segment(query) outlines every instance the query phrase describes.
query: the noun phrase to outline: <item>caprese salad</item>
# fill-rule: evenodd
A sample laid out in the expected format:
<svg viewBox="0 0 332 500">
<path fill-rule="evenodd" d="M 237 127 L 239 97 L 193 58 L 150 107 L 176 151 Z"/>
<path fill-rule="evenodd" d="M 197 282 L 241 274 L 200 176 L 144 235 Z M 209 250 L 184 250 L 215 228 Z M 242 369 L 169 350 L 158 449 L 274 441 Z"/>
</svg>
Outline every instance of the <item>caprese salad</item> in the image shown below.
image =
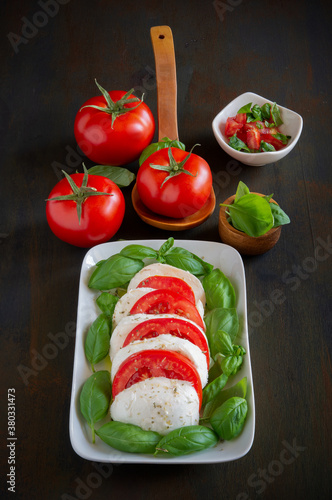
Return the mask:
<svg viewBox="0 0 332 500">
<path fill-rule="evenodd" d="M 86 337 L 85 352 L 94 372 L 83 386 L 80 399 L 81 411 L 91 428 L 95 440 L 95 433 L 109 445 L 122 451 L 177 455 L 199 451 L 214 445 L 221 439 L 232 439 L 241 432 L 247 415 L 246 384 L 244 380 L 223 392 L 228 379 L 240 369 L 245 351 L 243 347 L 233 344 L 238 330 L 235 293 L 231 283 L 225 275 L 186 250 L 175 247 L 172 237 L 158 251 L 130 244 L 118 254 L 118 286 L 107 289 L 107 271 L 112 264 L 106 260 L 98 264 L 90 279 L 89 287 L 94 288 L 96 283 L 104 283 L 96 303 L 102 312 L 91 327 Z M 141 269 L 128 278 L 128 259 L 142 261 Z M 109 356 L 111 363 L 111 370 L 95 371 L 95 364 Z M 108 414 L 111 420 L 96 431 L 94 425 Z M 122 295 L 118 296 L 118 287 L 122 287 Z M 114 286 L 114 275 L 109 282 Z"/>
</svg>

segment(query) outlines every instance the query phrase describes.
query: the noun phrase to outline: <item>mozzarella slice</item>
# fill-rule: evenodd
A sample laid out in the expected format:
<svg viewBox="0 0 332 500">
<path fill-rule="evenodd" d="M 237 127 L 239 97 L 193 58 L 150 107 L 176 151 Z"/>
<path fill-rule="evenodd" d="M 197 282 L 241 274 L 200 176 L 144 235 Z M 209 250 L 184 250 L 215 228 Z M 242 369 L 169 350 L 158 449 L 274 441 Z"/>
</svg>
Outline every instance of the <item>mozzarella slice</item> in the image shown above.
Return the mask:
<svg viewBox="0 0 332 500">
<path fill-rule="evenodd" d="M 199 399 L 196 391 L 189 382 L 161 377 L 154 377 L 142 381 L 135 384 L 119 393 L 115 398 L 110 409 L 111 419 L 118 421 L 137 425 L 145 430 L 151 430 L 164 435 L 177 428 L 190 425 L 197 425 L 199 422 Z"/>
<path fill-rule="evenodd" d="M 196 303 L 201 302 L 203 305 L 203 309 L 206 302 L 205 293 L 202 285 L 199 279 L 189 272 L 188 272 L 167 264 L 154 263 L 146 266 L 135 275 L 129 283 L 127 290 L 136 289 L 139 284 L 145 279 L 151 276 L 165 276 L 176 277 L 181 279 L 185 281 L 192 289 L 194 293 L 195 297 Z"/>
<path fill-rule="evenodd" d="M 134 304 L 143 296 L 153 290 L 152 288 L 140 288 L 131 290 L 123 295 L 118 301 L 115 307 L 112 319 L 113 325 L 114 329 L 122 319 L 130 314 L 130 311 Z"/>
<path fill-rule="evenodd" d="M 150 338 L 140 341 L 136 341 L 120 349 L 114 357 L 113 359 L 111 371 L 111 379 L 113 380 L 121 364 L 131 355 L 146 350 L 155 349 L 173 351 L 182 354 L 192 362 L 196 369 L 201 379 L 202 387 L 206 386 L 208 379 L 208 370 L 206 357 L 198 347 L 185 339 L 175 337 L 169 334 L 164 334 L 154 338 Z"/>
<path fill-rule="evenodd" d="M 123 347 L 123 344 L 128 334 L 136 327 L 142 323 L 146 321 L 154 319 L 154 315 L 142 314 L 137 314 L 125 317 L 117 324 L 117 325 L 113 331 L 110 342 L 110 357 L 112 362 L 114 357 L 119 350 Z M 190 323 L 200 330 L 206 339 L 205 332 L 195 323 L 188 319 L 180 318 L 182 321 Z M 164 314 L 157 317 L 164 318 L 179 318 L 178 316 L 170 314 Z"/>
</svg>

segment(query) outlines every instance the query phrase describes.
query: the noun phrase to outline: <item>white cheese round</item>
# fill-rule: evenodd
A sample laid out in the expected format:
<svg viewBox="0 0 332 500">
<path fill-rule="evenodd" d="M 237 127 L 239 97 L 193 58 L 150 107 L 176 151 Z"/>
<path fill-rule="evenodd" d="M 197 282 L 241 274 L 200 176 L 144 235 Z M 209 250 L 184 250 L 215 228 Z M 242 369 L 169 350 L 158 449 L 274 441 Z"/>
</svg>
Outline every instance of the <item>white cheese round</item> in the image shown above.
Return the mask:
<svg viewBox="0 0 332 500">
<path fill-rule="evenodd" d="M 140 298 L 148 293 L 154 289 L 150 288 L 138 288 L 140 289 L 135 289 L 128 292 L 123 295 L 118 301 L 115 307 L 112 319 L 113 325 L 114 329 L 120 321 L 125 317 L 129 315 L 131 309 L 134 305 Z"/>
<path fill-rule="evenodd" d="M 199 401 L 197 393 L 190 383 L 186 381 L 182 381 L 160 377 L 154 377 L 137 383 L 119 393 L 115 398 L 110 409 L 110 414 L 112 419 L 120 422 L 133 424 L 138 426 L 145 430 L 151 430 L 164 435 L 177 428 L 190 425 L 197 425 L 199 422 Z"/>
</svg>

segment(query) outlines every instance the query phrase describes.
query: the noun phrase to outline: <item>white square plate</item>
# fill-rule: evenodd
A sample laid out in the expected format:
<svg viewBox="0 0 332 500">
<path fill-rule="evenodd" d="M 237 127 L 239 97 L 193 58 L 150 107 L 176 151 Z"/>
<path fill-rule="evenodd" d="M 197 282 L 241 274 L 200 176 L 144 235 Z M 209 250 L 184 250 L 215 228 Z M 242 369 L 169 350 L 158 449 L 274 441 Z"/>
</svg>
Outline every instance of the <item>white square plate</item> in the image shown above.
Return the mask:
<svg viewBox="0 0 332 500">
<path fill-rule="evenodd" d="M 254 397 L 247 323 L 246 290 L 244 268 L 240 254 L 230 246 L 221 243 L 213 242 L 182 240 L 176 240 L 174 245 L 187 249 L 223 271 L 233 284 L 237 298 L 237 310 L 240 322 L 240 330 L 235 342 L 245 347 L 247 353 L 244 357 L 244 361 L 239 373 L 231 378 L 228 385 L 233 385 L 246 376 L 248 384 L 247 396 L 248 406 L 248 413 L 244 428 L 241 434 L 233 440 L 218 443 L 215 447 L 196 453 L 180 457 L 167 458 L 144 454 L 132 454 L 118 451 L 108 446 L 97 437 L 94 445 L 91 440 L 91 430 L 80 413 L 79 398 L 82 386 L 87 378 L 92 374 L 90 366 L 85 357 L 84 348 L 85 337 L 91 324 L 100 313 L 95 301 L 100 292 L 88 288 L 89 279 L 97 262 L 117 253 L 124 247 L 130 244 L 138 244 L 148 246 L 158 250 L 165 240 L 137 240 L 114 242 L 97 245 L 88 251 L 82 264 L 79 289 L 77 323 L 70 414 L 70 437 L 72 445 L 76 453 L 83 458 L 93 461 L 110 463 L 171 464 L 194 464 L 227 462 L 241 458 L 250 450 L 254 439 L 255 419 Z M 103 369 L 110 368 L 109 362 L 101 362 L 96 369 Z"/>
</svg>

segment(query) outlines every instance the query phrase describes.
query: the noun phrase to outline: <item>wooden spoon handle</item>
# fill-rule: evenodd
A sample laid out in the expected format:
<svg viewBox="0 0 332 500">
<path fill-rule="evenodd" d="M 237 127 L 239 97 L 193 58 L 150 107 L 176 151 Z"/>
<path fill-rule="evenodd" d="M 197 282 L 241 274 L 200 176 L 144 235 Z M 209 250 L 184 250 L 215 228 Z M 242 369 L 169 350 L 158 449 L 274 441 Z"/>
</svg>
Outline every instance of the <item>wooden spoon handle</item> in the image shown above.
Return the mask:
<svg viewBox="0 0 332 500">
<path fill-rule="evenodd" d="M 156 70 L 157 88 L 157 99 L 159 139 L 167 137 L 173 140 L 178 138 L 177 111 L 177 92 L 176 69 L 174 46 L 172 32 L 169 26 L 157 26 L 151 28 L 150 32 L 154 53 Z"/>
</svg>

